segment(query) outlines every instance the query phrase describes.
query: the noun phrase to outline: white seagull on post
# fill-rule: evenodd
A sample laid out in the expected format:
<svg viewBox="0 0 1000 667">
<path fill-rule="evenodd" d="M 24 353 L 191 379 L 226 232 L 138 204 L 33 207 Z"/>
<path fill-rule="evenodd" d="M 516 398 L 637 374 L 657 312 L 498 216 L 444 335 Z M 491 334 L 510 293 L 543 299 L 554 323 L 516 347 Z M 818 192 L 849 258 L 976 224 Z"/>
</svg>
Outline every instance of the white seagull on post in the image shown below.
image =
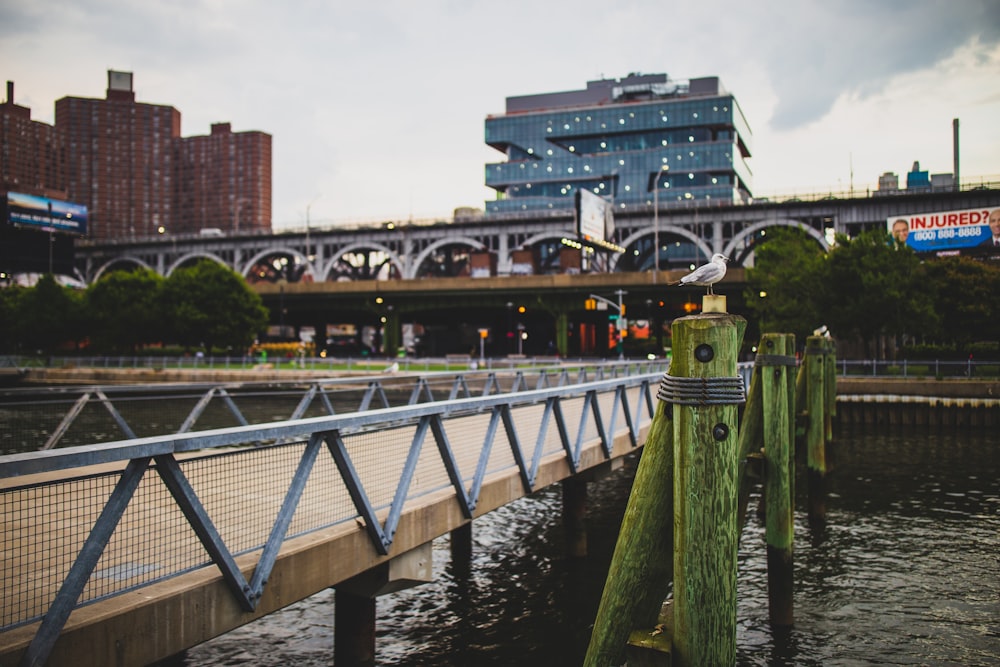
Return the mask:
<svg viewBox="0 0 1000 667">
<path fill-rule="evenodd" d="M 683 285 L 708 286 L 707 294 L 714 295 L 713 285 L 721 280 L 726 274 L 728 258 L 721 254 L 717 253 L 712 256 L 710 262 L 697 268 L 677 281 L 669 282 L 668 285 Z"/>
</svg>

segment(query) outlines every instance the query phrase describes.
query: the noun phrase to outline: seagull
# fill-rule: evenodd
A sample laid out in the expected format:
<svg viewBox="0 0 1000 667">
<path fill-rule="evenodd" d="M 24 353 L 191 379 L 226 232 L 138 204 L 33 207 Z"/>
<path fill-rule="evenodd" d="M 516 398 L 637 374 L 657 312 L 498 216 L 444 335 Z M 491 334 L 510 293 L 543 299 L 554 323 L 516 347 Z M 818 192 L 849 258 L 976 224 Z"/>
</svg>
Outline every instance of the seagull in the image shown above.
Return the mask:
<svg viewBox="0 0 1000 667">
<path fill-rule="evenodd" d="M 721 280 L 725 275 L 729 258 L 721 254 L 717 253 L 712 256 L 710 262 L 697 268 L 692 272 L 684 276 L 678 281 L 669 282 L 668 285 L 685 285 L 708 286 L 707 294 L 714 295 L 713 285 Z"/>
</svg>

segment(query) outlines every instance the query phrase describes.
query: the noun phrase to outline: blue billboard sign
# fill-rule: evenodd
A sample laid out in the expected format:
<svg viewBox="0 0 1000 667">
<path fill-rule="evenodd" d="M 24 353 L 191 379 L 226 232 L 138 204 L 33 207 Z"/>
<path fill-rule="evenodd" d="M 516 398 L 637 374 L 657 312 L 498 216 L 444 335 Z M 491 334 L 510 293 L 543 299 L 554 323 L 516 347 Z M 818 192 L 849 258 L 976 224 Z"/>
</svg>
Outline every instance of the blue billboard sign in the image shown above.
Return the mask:
<svg viewBox="0 0 1000 667">
<path fill-rule="evenodd" d="M 8 192 L 6 196 L 6 207 L 8 222 L 15 225 L 34 227 L 46 231 L 55 231 L 86 235 L 87 231 L 88 212 L 86 205 L 22 193 Z"/>
<path fill-rule="evenodd" d="M 1000 238 L 1000 209 L 977 208 L 961 210 L 927 213 L 897 215 L 886 219 L 887 229 L 897 243 L 908 245 L 918 252 L 930 252 L 957 251 L 995 245 L 995 238 Z"/>
</svg>

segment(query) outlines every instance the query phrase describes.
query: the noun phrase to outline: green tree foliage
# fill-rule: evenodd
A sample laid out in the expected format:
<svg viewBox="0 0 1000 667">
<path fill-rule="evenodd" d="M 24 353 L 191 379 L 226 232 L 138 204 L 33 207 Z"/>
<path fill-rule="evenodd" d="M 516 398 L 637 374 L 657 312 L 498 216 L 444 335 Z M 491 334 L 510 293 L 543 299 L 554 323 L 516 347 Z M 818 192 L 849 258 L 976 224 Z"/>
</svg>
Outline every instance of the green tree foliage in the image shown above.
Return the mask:
<svg viewBox="0 0 1000 667">
<path fill-rule="evenodd" d="M 816 242 L 800 230 L 783 229 L 769 232 L 768 240 L 756 250 L 755 267 L 748 271 L 747 304 L 759 320 L 761 332 L 792 332 L 800 341 L 824 323 L 834 336 L 843 340 L 858 339 L 864 342 L 868 357 L 877 351 L 875 344 L 880 336 L 913 335 L 935 330 L 939 319 L 935 313 L 949 312 L 940 308 L 942 298 L 966 299 L 965 295 L 940 291 L 935 285 L 946 278 L 941 272 L 931 273 L 909 247 L 893 244 L 888 234 L 880 230 L 866 232 L 853 239 L 840 236 L 830 253 L 824 253 Z M 956 326 L 966 326 L 969 319 L 960 313 L 958 304 L 953 304 Z M 759 297 L 761 290 L 768 296 Z"/>
<path fill-rule="evenodd" d="M 86 318 L 82 292 L 59 285 L 50 273 L 42 276 L 34 287 L 26 290 L 17 301 L 17 336 L 21 343 L 22 349 L 29 351 L 40 351 L 45 354 L 52 354 L 62 345 L 78 343 L 86 337 Z"/>
<path fill-rule="evenodd" d="M 20 346 L 19 316 L 20 301 L 26 290 L 18 285 L 0 289 L 0 352 L 12 353 L 17 351 Z"/>
<path fill-rule="evenodd" d="M 188 348 L 200 347 L 241 349 L 250 345 L 258 334 L 266 328 L 269 315 L 259 295 L 252 291 L 239 274 L 211 260 L 203 260 L 194 265 L 177 269 L 163 283 L 163 302 L 168 321 L 167 328 L 173 340 Z"/>
<path fill-rule="evenodd" d="M 141 345 L 161 341 L 163 337 L 162 294 L 163 277 L 147 267 L 130 271 L 113 271 L 88 287 L 86 294 L 86 303 L 91 322 L 91 340 L 96 348 L 103 351 L 122 353 L 136 351 Z"/>
<path fill-rule="evenodd" d="M 895 245 L 886 231 L 870 230 L 853 239 L 839 238 L 837 246 L 830 252 L 824 277 L 824 293 L 821 304 L 829 327 L 834 336 L 845 339 L 856 336 L 864 341 L 869 357 L 878 351 L 874 344 L 879 335 L 898 336 L 906 333 L 925 330 L 936 321 L 931 297 L 923 284 L 923 272 L 920 260 L 909 247 Z"/>
<path fill-rule="evenodd" d="M 934 308 L 938 316 L 937 326 L 929 330 L 930 338 L 941 343 L 953 343 L 960 350 L 977 341 L 1000 341 L 1000 266 L 964 257 L 947 257 L 927 261 L 924 266 L 926 278 L 924 289 L 930 291 L 934 300 Z"/>
<path fill-rule="evenodd" d="M 756 247 L 755 266 L 747 271 L 748 287 L 744 295 L 747 305 L 757 319 L 760 332 L 793 333 L 800 342 L 825 322 L 821 304 L 826 257 L 825 249 L 803 230 L 789 228 L 768 230 L 765 242 Z"/>
</svg>

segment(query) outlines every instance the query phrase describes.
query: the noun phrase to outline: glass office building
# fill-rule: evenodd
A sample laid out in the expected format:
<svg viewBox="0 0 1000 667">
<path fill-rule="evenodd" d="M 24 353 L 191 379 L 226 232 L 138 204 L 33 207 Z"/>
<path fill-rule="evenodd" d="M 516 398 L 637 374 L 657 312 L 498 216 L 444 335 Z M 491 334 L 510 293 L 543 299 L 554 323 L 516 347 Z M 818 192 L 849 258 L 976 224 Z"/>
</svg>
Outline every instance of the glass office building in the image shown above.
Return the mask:
<svg viewBox="0 0 1000 667">
<path fill-rule="evenodd" d="M 652 205 L 656 198 L 661 206 L 699 200 L 740 204 L 752 195 L 752 175 L 746 161 L 751 155 L 751 131 L 734 97 L 723 90 L 717 76 L 672 82 L 666 74 L 632 74 L 623 79 L 590 81 L 584 90 L 511 97 L 506 99 L 506 114 L 486 118 L 485 142 L 505 155 L 505 161 L 486 164 L 485 184 L 497 191 L 497 199 L 486 202 L 486 214 L 573 209 L 577 189 L 586 188 L 614 202 L 616 210 Z"/>
</svg>

